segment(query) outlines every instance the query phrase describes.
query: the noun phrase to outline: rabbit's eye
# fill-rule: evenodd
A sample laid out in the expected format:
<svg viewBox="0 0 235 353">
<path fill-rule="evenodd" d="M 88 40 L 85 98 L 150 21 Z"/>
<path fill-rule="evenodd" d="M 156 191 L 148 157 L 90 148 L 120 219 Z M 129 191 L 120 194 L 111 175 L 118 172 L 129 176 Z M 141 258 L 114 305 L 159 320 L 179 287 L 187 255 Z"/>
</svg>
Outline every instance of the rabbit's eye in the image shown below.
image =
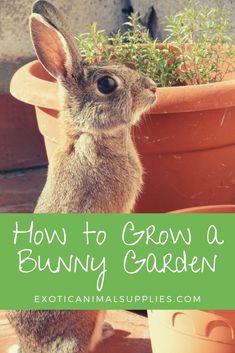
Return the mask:
<svg viewBox="0 0 235 353">
<path fill-rule="evenodd" d="M 113 92 L 117 87 L 117 83 L 114 79 L 109 76 L 104 76 L 99 79 L 98 78 L 97 84 L 98 90 L 103 94 L 109 94 Z"/>
</svg>

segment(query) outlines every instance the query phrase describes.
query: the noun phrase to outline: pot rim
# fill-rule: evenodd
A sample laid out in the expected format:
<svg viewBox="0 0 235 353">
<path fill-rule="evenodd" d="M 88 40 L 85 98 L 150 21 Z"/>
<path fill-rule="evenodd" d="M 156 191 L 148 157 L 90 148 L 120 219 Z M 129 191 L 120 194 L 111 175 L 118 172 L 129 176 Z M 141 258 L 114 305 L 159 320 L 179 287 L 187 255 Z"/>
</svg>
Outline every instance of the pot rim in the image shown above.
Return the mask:
<svg viewBox="0 0 235 353">
<path fill-rule="evenodd" d="M 217 213 L 235 213 L 235 204 L 224 204 L 220 205 L 219 204 L 215 205 L 198 206 L 194 207 L 175 210 L 167 213 L 174 214 L 182 214 L 186 213 L 190 214 L 203 213 L 212 213 L 210 214 Z"/>
<path fill-rule="evenodd" d="M 198 85 L 194 85 L 171 87 L 160 87 L 157 91 L 158 99 L 156 105 L 152 107 L 148 114 L 153 115 L 159 114 L 176 113 L 211 110 L 224 108 L 235 107 L 235 73 L 226 80 L 220 82 Z M 11 94 L 16 98 L 26 103 L 45 108 L 59 110 L 60 108 L 58 93 L 58 84 L 47 72 L 37 59 L 23 66 L 16 71 L 11 80 L 10 87 Z"/>
</svg>

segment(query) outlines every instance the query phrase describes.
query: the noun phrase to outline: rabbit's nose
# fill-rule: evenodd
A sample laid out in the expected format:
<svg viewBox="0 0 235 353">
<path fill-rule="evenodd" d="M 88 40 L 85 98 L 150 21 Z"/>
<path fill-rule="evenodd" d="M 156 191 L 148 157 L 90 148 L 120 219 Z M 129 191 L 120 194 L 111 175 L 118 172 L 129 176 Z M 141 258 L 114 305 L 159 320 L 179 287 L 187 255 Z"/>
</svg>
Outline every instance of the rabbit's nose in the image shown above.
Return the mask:
<svg viewBox="0 0 235 353">
<path fill-rule="evenodd" d="M 151 92 L 153 92 L 155 94 L 157 90 L 157 88 L 154 84 L 153 86 L 149 86 L 151 87 L 149 88 Z"/>
</svg>

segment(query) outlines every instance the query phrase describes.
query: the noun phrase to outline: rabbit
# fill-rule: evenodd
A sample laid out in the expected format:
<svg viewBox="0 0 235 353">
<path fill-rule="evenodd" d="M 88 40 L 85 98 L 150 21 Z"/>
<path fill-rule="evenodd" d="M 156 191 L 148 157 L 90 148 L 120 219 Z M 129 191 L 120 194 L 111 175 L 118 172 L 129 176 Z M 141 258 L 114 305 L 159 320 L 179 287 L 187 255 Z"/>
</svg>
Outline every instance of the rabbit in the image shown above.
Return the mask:
<svg viewBox="0 0 235 353">
<path fill-rule="evenodd" d="M 46 311 L 42 310 L 12 310 L 8 312 L 8 318 L 10 322 L 15 329 L 20 341 L 20 346 L 14 344 L 7 353 L 85 353 L 94 349 L 96 345 L 102 338 L 102 329 L 106 338 L 112 335 L 113 331 L 111 326 L 107 324 L 104 327 L 104 331 L 102 325 L 104 320 L 105 312 L 94 310 L 90 311 L 76 310 L 50 310 Z"/>
<path fill-rule="evenodd" d="M 34 3 L 30 21 L 31 37 L 39 60 L 47 71 L 57 80 L 61 107 L 59 119 L 60 125 L 60 134 L 56 151 L 50 160 L 46 184 L 40 196 L 35 209 L 35 213 L 129 213 L 133 209 L 137 196 L 141 189 L 143 170 L 139 157 L 131 137 L 130 128 L 151 105 L 156 102 L 156 85 L 152 80 L 143 76 L 126 66 L 118 65 L 113 62 L 99 63 L 90 66 L 85 64 L 61 15 L 55 7 L 47 1 L 40 0 Z M 84 353 L 93 349 L 102 337 L 105 312 L 100 310 L 94 311 L 47 311 L 39 310 L 33 311 L 15 310 L 8 313 L 9 320 L 19 336 L 21 347 L 19 352 L 28 353 Z"/>
</svg>

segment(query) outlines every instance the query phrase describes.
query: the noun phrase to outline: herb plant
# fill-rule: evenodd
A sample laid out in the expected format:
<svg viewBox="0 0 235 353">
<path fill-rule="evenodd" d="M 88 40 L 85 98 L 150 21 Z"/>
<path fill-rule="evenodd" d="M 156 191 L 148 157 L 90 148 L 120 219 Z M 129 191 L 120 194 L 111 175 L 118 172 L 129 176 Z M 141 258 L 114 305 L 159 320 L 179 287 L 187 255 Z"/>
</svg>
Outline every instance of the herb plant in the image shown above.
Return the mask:
<svg viewBox="0 0 235 353">
<path fill-rule="evenodd" d="M 235 68 L 234 61 L 234 48 L 231 43 L 231 39 L 228 35 L 230 28 L 230 23 L 227 18 L 227 14 L 223 8 L 214 8 L 204 7 L 199 5 L 193 6 L 191 0 L 188 7 L 185 10 L 167 18 L 168 23 L 165 29 L 169 34 L 165 42 L 173 43 L 178 48 L 180 53 L 178 58 L 180 62 L 179 71 L 180 81 L 190 84 L 197 84 L 221 81 L 226 74 L 233 72 Z"/>
<path fill-rule="evenodd" d="M 167 16 L 167 24 L 165 30 L 168 36 L 162 44 L 157 40 L 152 40 L 149 35 L 148 30 L 140 25 L 138 14 L 134 13 L 129 19 L 128 25 L 129 30 L 124 33 L 118 32 L 109 37 L 104 30 L 98 30 L 96 24 L 93 23 L 88 33 L 82 34 L 77 37 L 78 46 L 87 63 L 91 64 L 101 60 L 107 61 L 112 60 L 118 63 L 134 68 L 143 74 L 150 77 L 161 87 L 190 84 L 198 84 L 221 81 L 227 73 L 235 72 L 234 53 L 234 48 L 228 35 L 230 28 L 230 22 L 224 9 L 218 8 L 210 8 L 204 7 L 198 4 L 194 5 L 189 1 L 187 6 L 183 11 L 171 16 Z"/>
</svg>

